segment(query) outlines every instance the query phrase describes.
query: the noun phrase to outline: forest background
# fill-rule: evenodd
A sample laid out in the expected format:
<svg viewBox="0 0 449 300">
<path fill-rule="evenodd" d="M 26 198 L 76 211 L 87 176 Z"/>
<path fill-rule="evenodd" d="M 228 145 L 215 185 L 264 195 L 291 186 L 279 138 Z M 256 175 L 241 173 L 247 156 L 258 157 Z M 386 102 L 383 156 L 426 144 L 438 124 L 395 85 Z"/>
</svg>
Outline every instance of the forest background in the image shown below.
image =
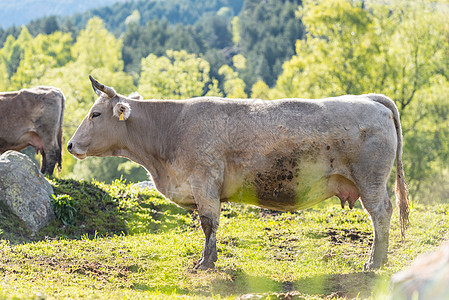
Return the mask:
<svg viewBox="0 0 449 300">
<path fill-rule="evenodd" d="M 64 138 L 67 142 L 96 98 L 88 79 L 89 74 L 125 95 L 137 91 L 146 99 L 179 99 L 208 95 L 235 98 L 251 98 L 271 99 L 288 97 L 319 98 L 345 94 L 382 93 L 393 99 L 400 110 L 404 137 L 404 166 L 413 201 L 423 203 L 447 202 L 449 192 L 449 1 L 393 1 L 328 0 L 324 1 L 276 0 L 216 0 L 208 1 L 186 0 L 165 0 L 161 1 L 130 1 L 67 16 L 50 16 L 34 20 L 25 26 L 0 29 L 0 91 L 9 91 L 41 85 L 51 85 L 62 89 L 66 97 L 64 121 Z M 147 175 L 143 168 L 123 158 L 89 158 L 83 161 L 75 160 L 64 148 L 62 173 L 58 177 L 110 182 L 123 176 L 128 182 L 146 181 Z"/>
</svg>

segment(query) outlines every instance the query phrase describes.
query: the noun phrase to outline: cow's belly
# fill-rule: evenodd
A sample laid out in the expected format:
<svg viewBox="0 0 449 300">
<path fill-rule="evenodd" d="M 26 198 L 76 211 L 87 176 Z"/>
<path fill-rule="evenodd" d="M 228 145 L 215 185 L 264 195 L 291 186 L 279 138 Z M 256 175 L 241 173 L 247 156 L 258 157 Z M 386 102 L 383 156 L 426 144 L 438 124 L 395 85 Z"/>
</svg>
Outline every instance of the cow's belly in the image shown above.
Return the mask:
<svg viewBox="0 0 449 300">
<path fill-rule="evenodd" d="M 166 187 L 158 187 L 157 182 L 156 185 L 159 191 L 167 198 L 178 205 L 184 208 L 189 209 L 196 209 L 197 207 L 193 196 L 192 191 L 190 184 L 186 181 L 182 181 L 175 184 L 171 183 Z"/>
<path fill-rule="evenodd" d="M 299 164 L 296 162 L 278 162 L 274 166 L 269 168 L 256 170 L 249 172 L 242 177 L 237 174 L 228 176 L 227 184 L 223 194 L 224 198 L 231 202 L 239 202 L 246 203 L 270 209 L 281 210 L 295 210 L 308 208 L 336 194 L 335 190 L 333 187 L 333 181 L 326 164 L 316 161 Z"/>
</svg>

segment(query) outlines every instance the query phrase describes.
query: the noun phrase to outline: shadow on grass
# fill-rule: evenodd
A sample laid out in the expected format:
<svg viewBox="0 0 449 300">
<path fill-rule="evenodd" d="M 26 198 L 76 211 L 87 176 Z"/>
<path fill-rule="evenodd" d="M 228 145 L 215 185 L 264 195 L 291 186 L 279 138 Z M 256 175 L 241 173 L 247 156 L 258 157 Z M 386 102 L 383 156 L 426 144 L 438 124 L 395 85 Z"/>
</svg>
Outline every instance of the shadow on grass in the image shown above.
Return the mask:
<svg viewBox="0 0 449 300">
<path fill-rule="evenodd" d="M 192 293 L 203 296 L 218 295 L 225 297 L 246 295 L 246 299 L 281 299 L 300 299 L 304 296 L 329 297 L 344 297 L 351 299 L 356 297 L 363 298 L 371 297 L 373 289 L 383 277 L 373 272 L 356 272 L 348 274 L 338 274 L 320 275 L 311 277 L 307 277 L 292 282 L 288 281 L 278 282 L 267 277 L 251 276 L 246 274 L 241 270 L 216 270 L 207 272 L 216 272 L 226 274 L 225 278 L 218 278 L 214 279 L 210 282 L 208 287 L 200 287 Z M 208 275 L 194 272 L 191 276 L 206 276 Z"/>
<path fill-rule="evenodd" d="M 131 288 L 138 291 L 148 291 L 153 292 L 158 294 L 173 295 L 188 295 L 189 291 L 185 289 L 182 289 L 178 287 L 169 285 L 164 286 L 152 287 L 144 283 L 134 283 Z"/>
</svg>

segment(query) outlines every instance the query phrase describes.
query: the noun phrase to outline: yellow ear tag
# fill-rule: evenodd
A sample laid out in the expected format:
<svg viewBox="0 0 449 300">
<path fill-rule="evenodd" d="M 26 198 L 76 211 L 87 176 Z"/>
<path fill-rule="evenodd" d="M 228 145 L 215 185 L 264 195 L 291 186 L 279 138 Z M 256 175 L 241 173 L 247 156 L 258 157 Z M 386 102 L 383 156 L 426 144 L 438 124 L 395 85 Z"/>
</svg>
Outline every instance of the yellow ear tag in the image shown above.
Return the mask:
<svg viewBox="0 0 449 300">
<path fill-rule="evenodd" d="M 119 120 L 122 121 L 124 120 L 124 112 L 121 112 L 120 117 L 119 115 Z"/>
</svg>

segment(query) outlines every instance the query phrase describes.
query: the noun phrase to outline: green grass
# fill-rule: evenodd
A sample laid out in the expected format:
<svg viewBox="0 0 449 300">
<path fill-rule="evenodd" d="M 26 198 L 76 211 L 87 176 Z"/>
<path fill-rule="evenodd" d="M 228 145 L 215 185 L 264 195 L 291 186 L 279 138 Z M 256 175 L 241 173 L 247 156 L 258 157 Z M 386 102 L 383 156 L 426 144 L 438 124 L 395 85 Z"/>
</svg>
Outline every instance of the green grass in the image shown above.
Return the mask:
<svg viewBox="0 0 449 300">
<path fill-rule="evenodd" d="M 215 270 L 197 271 L 192 268 L 199 258 L 203 243 L 203 235 L 199 226 L 197 213 L 181 209 L 153 191 L 140 191 L 119 181 L 109 185 L 57 179 L 51 181 L 57 194 L 70 196 L 76 209 L 73 225 L 65 225 L 57 219 L 32 238 L 26 231 L 18 230 L 20 224 L 0 216 L 0 298 L 13 299 L 58 299 L 71 298 L 104 299 L 164 299 L 171 298 L 201 299 L 205 298 L 224 299 L 237 299 L 243 295 L 252 294 L 254 299 L 277 299 L 287 296 L 295 296 L 299 299 L 321 299 L 330 295 L 342 298 L 382 298 L 390 276 L 405 267 L 419 254 L 433 249 L 448 237 L 449 205 L 416 206 L 411 209 L 411 221 L 405 242 L 401 242 L 396 213 L 392 219 L 389 255 L 389 261 L 384 268 L 375 272 L 362 272 L 363 265 L 368 256 L 372 235 L 370 221 L 359 205 L 352 210 L 339 208 L 338 201 L 330 200 L 316 208 L 294 213 L 278 213 L 238 204 L 225 204 L 222 211 L 220 228 L 217 236 L 219 257 Z"/>
</svg>

